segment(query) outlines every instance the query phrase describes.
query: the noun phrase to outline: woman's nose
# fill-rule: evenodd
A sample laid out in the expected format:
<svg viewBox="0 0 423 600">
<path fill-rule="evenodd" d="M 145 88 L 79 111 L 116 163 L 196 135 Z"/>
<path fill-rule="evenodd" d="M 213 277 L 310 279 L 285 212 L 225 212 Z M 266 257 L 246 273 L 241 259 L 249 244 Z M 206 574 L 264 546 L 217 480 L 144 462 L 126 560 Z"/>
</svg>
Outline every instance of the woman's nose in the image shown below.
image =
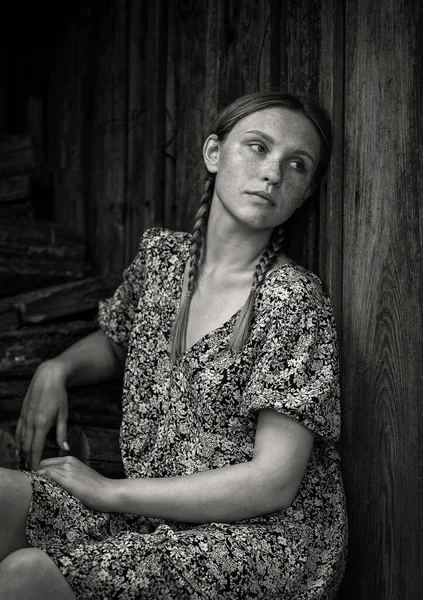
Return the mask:
<svg viewBox="0 0 423 600">
<path fill-rule="evenodd" d="M 262 174 L 262 179 L 268 183 L 272 185 L 280 185 L 282 178 L 282 169 L 280 163 L 275 161 L 269 162 L 263 165 Z"/>
</svg>

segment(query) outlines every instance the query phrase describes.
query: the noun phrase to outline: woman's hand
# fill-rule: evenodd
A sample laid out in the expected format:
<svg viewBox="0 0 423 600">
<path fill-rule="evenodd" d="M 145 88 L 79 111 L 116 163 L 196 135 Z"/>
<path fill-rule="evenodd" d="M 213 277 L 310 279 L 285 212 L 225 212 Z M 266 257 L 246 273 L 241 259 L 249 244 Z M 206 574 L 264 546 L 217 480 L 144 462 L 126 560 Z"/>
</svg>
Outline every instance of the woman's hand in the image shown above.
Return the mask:
<svg viewBox="0 0 423 600">
<path fill-rule="evenodd" d="M 58 445 L 65 451 L 70 450 L 67 441 L 67 423 L 68 405 L 64 374 L 60 364 L 52 360 L 41 364 L 37 369 L 32 379 L 24 400 L 16 430 L 16 441 L 18 449 L 22 453 L 28 468 L 37 469 L 41 458 L 46 436 L 55 421 L 56 423 L 56 437 Z"/>
<path fill-rule="evenodd" d="M 85 506 L 92 510 L 103 512 L 112 512 L 113 508 L 116 485 L 116 480 L 108 479 L 92 469 L 71 455 L 66 457 L 59 457 L 42 460 L 39 468 L 37 472 L 50 478 L 56 482 L 73 496 L 80 500 Z"/>
</svg>

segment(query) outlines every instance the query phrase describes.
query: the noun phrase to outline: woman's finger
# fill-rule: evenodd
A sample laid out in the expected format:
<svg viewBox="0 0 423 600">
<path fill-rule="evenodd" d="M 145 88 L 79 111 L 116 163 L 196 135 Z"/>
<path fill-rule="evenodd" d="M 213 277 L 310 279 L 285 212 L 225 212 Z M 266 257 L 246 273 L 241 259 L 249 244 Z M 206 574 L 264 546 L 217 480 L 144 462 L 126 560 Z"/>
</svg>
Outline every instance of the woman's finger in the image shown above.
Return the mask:
<svg viewBox="0 0 423 600">
<path fill-rule="evenodd" d="M 42 475 L 48 477 L 60 485 L 62 485 L 63 479 L 63 475 L 60 471 L 59 469 L 51 467 L 48 468 L 38 469 L 37 473 Z"/>
<path fill-rule="evenodd" d="M 36 470 L 40 463 L 41 458 L 47 433 L 47 428 L 45 424 L 36 426 L 33 437 L 32 441 L 31 454 L 31 469 Z"/>
<path fill-rule="evenodd" d="M 22 453 L 25 463 L 26 468 L 31 468 L 31 460 L 32 442 L 34 434 L 34 429 L 26 423 L 23 432 L 23 438 L 21 438 L 22 442 Z"/>
<path fill-rule="evenodd" d="M 28 426 L 26 420 L 27 405 L 32 395 L 33 385 L 32 379 L 28 388 L 23 401 L 19 418 L 18 423 L 16 428 L 15 437 L 18 450 L 20 454 L 24 453 L 25 440 L 27 436 L 28 432 Z M 30 441 L 27 442 L 30 444 Z"/>
<path fill-rule="evenodd" d="M 20 455 L 21 452 L 21 437 L 23 426 L 22 422 L 22 418 L 20 417 L 17 424 L 15 431 L 15 442 L 17 450 Z"/>
<path fill-rule="evenodd" d="M 67 439 L 67 409 L 62 407 L 59 411 L 57 419 L 56 432 L 56 440 L 58 445 L 62 450 L 69 451 L 70 449 Z"/>
<path fill-rule="evenodd" d="M 80 462 L 75 457 L 69 456 L 64 457 L 53 457 L 42 460 L 39 464 L 39 469 L 52 466 L 60 466 L 68 464 L 75 464 Z"/>
</svg>

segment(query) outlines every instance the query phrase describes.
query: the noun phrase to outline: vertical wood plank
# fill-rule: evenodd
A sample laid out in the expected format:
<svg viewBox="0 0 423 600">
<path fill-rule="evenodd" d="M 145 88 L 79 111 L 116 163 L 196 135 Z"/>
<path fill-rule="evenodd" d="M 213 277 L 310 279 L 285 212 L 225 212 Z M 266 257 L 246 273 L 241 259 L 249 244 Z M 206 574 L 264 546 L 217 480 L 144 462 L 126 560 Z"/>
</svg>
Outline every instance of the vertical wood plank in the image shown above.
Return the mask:
<svg viewBox="0 0 423 600">
<path fill-rule="evenodd" d="M 128 107 L 127 100 L 128 63 L 127 49 L 128 13 L 127 0 L 108 0 L 103 3 L 95 3 L 95 9 L 93 13 L 93 31 L 91 53 L 93 64 L 92 98 L 91 177 L 89 227 L 89 249 L 95 265 L 101 273 L 121 272 L 124 264 L 126 192 Z"/>
<path fill-rule="evenodd" d="M 338 324 L 341 320 L 342 256 L 340 251 L 342 246 L 342 199 L 343 91 L 343 3 L 335 0 L 314 0 L 304 3 L 285 0 L 278 8 L 281 20 L 281 31 L 271 30 L 272 37 L 280 36 L 280 56 L 276 63 L 279 68 L 279 88 L 294 94 L 313 98 L 320 102 L 327 110 L 332 118 L 334 143 L 332 163 L 327 183 L 314 193 L 304 206 L 295 213 L 286 226 L 286 248 L 288 253 L 300 263 L 320 275 L 331 298 Z M 275 41 L 271 41 L 272 48 L 276 47 Z M 277 76 L 273 67 L 273 79 Z"/>
<path fill-rule="evenodd" d="M 143 217 L 143 228 L 145 229 L 154 225 L 163 224 L 164 220 L 165 169 L 166 117 L 165 113 L 166 97 L 166 75 L 168 23 L 167 18 L 168 4 L 167 0 L 150 0 L 148 4 L 147 55 L 145 101 L 146 115 L 143 135 L 147 143 L 143 154 L 146 176 L 144 182 Z"/>
<path fill-rule="evenodd" d="M 145 179 L 150 176 L 146 168 L 144 159 L 145 153 L 150 152 L 150 144 L 146 137 L 145 132 L 147 118 L 146 111 L 146 91 L 149 86 L 146 70 L 148 45 L 148 3 L 135 0 L 129 0 L 128 61 L 128 150 L 127 173 L 127 188 L 125 222 L 125 245 L 124 260 L 125 264 L 129 264 L 136 252 L 141 234 L 146 227 L 144 220 L 145 184 Z"/>
<path fill-rule="evenodd" d="M 421 166 L 423 157 L 422 86 L 422 6 L 419 1 L 347 0 L 346 23 L 345 159 L 343 308 L 344 358 L 343 372 L 344 410 L 343 458 L 350 517 L 350 559 L 344 586 L 344 597 L 353 600 L 375 598 L 411 600 L 423 597 L 422 564 L 423 499 L 423 412 L 421 398 L 423 383 L 423 259 L 421 250 L 423 243 L 421 204 L 423 185 Z"/>
<path fill-rule="evenodd" d="M 175 139 L 168 149 L 168 174 L 175 181 L 167 187 L 166 222 L 183 229 L 190 229 L 197 202 L 202 190 L 196 184 L 201 170 L 203 141 L 219 110 L 241 95 L 260 89 L 272 88 L 270 50 L 270 3 L 266 0 L 249 0 L 245 2 L 224 2 L 220 0 L 198 0 L 170 3 L 168 70 L 172 76 L 168 81 L 167 99 L 169 112 L 168 140 Z"/>
<path fill-rule="evenodd" d="M 280 37 L 281 43 L 279 65 L 281 70 L 279 84 L 280 89 L 296 95 L 310 96 L 319 99 L 319 88 L 321 57 L 321 23 L 322 0 L 315 0 L 305 3 L 299 3 L 292 0 L 285 0 L 281 3 L 280 14 L 282 19 Z M 286 233 L 285 248 L 289 255 L 303 265 L 315 272 L 319 272 L 318 251 L 319 194 L 317 190 L 306 203 L 291 218 L 286 224 L 285 229 Z"/>
<path fill-rule="evenodd" d="M 266 0 L 245 0 L 241 2 L 232 0 L 223 4 L 224 15 L 223 22 L 224 32 L 222 54 L 222 59 L 219 76 L 219 105 L 220 109 L 244 94 L 271 89 L 273 85 L 271 74 L 270 47 L 270 17 L 272 8 L 270 2 Z"/>
<path fill-rule="evenodd" d="M 90 53 L 91 7 L 92 2 L 87 2 L 82 10 L 72 10 L 68 6 L 65 15 L 54 13 L 55 28 L 53 32 L 55 51 L 55 57 L 49 89 L 48 102 L 49 107 L 48 114 L 49 147 L 48 160 L 52 173 L 54 192 L 54 213 L 56 222 L 73 230 L 82 235 L 86 235 L 87 211 L 87 171 L 89 159 L 89 149 L 87 145 L 87 116 L 90 89 L 88 81 L 90 69 L 87 57 Z"/>
<path fill-rule="evenodd" d="M 172 140 L 167 149 L 167 175 L 169 179 L 166 202 L 166 225 L 172 229 L 190 230 L 192 226 L 192 219 L 199 198 L 202 192 L 199 182 L 202 162 L 202 148 L 207 130 L 215 116 L 218 90 L 217 83 L 218 64 L 220 57 L 218 44 L 222 14 L 219 0 L 194 0 L 169 3 L 169 35 L 167 101 L 167 141 Z"/>
<path fill-rule="evenodd" d="M 321 43 L 319 89 L 319 97 L 331 116 L 333 136 L 332 158 L 326 182 L 320 190 L 319 207 L 319 243 L 318 272 L 330 297 L 338 327 L 339 344 L 342 354 L 342 260 L 343 238 L 343 192 L 344 170 L 343 154 L 344 136 L 344 3 L 337 0 L 323 0 L 321 10 Z"/>
</svg>

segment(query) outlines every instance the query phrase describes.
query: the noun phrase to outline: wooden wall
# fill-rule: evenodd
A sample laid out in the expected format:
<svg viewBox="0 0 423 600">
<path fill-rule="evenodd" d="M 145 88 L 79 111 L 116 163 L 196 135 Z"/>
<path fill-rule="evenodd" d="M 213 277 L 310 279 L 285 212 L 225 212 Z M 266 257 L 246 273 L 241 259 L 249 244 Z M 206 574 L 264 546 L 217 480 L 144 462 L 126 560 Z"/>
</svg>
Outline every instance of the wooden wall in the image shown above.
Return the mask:
<svg viewBox="0 0 423 600">
<path fill-rule="evenodd" d="M 350 539 L 351 557 L 346 580 L 354 592 L 347 590 L 349 598 L 417 599 L 423 597 L 422 559 L 423 517 L 423 404 L 420 396 L 423 386 L 423 225 L 421 205 L 423 195 L 422 44 L 422 3 L 403 0 L 390 2 L 357 0 L 347 3 L 345 36 L 344 209 L 342 333 L 343 337 L 343 395 L 344 417 L 343 449 L 344 469 L 350 512 Z"/>
<path fill-rule="evenodd" d="M 56 219 L 85 235 L 90 255 L 101 273 L 118 273 L 133 258 L 141 231 L 159 223 L 174 229 L 188 229 L 199 191 L 196 186 L 203 139 L 218 110 L 239 95 L 259 89 L 281 89 L 318 96 L 332 115 L 335 135 L 333 164 L 327 182 L 288 227 L 287 249 L 295 258 L 321 275 L 335 308 L 341 346 L 343 416 L 342 457 L 350 520 L 349 562 L 340 597 L 350 600 L 415 600 L 423 597 L 421 572 L 423 527 L 423 405 L 420 396 L 423 385 L 423 273 L 422 244 L 423 224 L 420 202 L 423 193 L 422 168 L 422 12 L 420 0 L 144 0 L 78 0 L 57 13 L 52 42 L 55 51 L 45 104 L 48 116 L 48 157 L 55 188 Z"/>
<path fill-rule="evenodd" d="M 165 1 L 107 0 L 103 2 L 89 0 L 67 5 L 53 33 L 53 45 L 56 51 L 46 106 L 49 117 L 49 162 L 54 177 L 56 220 L 86 235 L 89 253 L 99 271 L 105 273 L 120 272 L 133 256 L 141 233 L 150 226 L 160 224 L 176 229 L 189 229 L 200 191 L 198 184 L 203 140 L 219 110 L 240 95 L 257 90 L 284 89 L 320 97 L 331 112 L 334 107 L 334 95 L 341 79 L 332 77 L 342 60 L 342 38 L 339 34 L 338 22 L 342 17 L 342 7 L 334 0 L 314 0 L 308 3 L 283 3 L 261 0 L 235 1 L 217 0 Z M 318 271 L 327 261 L 318 248 L 335 248 L 322 238 L 339 228 L 337 207 L 334 213 L 326 210 L 316 195 L 294 220 L 287 235 L 289 251 L 301 262 Z M 315 40 L 315 47 L 310 46 L 309 39 Z"/>
</svg>

